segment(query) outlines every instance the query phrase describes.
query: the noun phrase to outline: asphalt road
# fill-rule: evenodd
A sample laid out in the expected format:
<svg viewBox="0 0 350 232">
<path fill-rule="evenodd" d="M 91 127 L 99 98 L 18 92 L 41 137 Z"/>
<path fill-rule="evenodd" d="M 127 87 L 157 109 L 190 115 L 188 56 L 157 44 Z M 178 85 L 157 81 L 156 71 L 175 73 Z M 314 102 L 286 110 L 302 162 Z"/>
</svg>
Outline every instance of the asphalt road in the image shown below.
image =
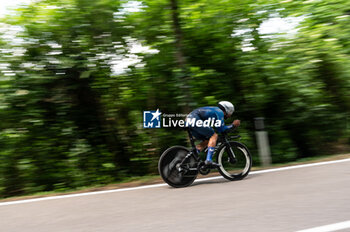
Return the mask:
<svg viewBox="0 0 350 232">
<path fill-rule="evenodd" d="M 251 175 L 242 181 L 230 182 L 223 179 L 218 179 L 198 182 L 187 188 L 175 189 L 167 186 L 129 191 L 42 201 L 9 205 L 0 205 L 0 231 L 7 232 L 17 231 L 50 232 L 71 232 L 82 231 L 86 232 L 115 231 L 153 231 L 254 231 L 295 231 L 350 220 L 350 161 L 346 162 L 309 167 Z"/>
</svg>

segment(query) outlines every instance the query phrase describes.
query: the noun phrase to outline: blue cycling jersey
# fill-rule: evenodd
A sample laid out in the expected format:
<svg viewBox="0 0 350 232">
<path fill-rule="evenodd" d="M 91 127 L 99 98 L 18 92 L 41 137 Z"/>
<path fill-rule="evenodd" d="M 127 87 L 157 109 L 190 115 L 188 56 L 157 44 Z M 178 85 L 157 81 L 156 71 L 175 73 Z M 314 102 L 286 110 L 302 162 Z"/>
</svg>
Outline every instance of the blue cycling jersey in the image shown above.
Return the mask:
<svg viewBox="0 0 350 232">
<path fill-rule="evenodd" d="M 203 120 L 203 121 L 208 119 L 211 118 L 215 120 L 219 120 L 221 121 L 221 125 L 220 127 L 216 127 L 216 129 L 219 133 L 223 132 L 232 128 L 232 125 L 226 126 L 224 122 L 224 113 L 219 107 L 215 107 L 207 106 L 208 107 L 204 107 L 198 108 L 191 112 L 188 116 L 188 117 L 195 118 Z"/>
</svg>

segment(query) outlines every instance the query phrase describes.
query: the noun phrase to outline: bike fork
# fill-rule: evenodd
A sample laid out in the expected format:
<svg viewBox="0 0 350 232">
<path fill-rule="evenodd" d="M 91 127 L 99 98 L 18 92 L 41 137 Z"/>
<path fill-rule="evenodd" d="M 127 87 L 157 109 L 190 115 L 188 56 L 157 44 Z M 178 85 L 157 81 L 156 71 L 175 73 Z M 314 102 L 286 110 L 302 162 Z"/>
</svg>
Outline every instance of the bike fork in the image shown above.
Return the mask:
<svg viewBox="0 0 350 232">
<path fill-rule="evenodd" d="M 229 162 L 233 164 L 236 163 L 236 157 L 230 145 L 231 144 L 227 144 L 226 146 L 226 150 L 228 154 L 229 158 Z"/>
</svg>

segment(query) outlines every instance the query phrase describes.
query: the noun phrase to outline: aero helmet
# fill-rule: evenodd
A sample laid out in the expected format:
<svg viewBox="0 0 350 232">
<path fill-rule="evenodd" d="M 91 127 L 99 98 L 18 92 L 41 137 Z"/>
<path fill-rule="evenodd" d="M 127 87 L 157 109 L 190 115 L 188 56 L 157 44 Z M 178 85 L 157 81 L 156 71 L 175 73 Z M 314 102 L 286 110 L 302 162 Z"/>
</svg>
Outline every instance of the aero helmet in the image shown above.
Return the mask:
<svg viewBox="0 0 350 232">
<path fill-rule="evenodd" d="M 231 116 L 234 111 L 234 106 L 231 102 L 225 101 L 220 101 L 218 104 L 219 108 L 225 112 L 228 116 Z"/>
</svg>

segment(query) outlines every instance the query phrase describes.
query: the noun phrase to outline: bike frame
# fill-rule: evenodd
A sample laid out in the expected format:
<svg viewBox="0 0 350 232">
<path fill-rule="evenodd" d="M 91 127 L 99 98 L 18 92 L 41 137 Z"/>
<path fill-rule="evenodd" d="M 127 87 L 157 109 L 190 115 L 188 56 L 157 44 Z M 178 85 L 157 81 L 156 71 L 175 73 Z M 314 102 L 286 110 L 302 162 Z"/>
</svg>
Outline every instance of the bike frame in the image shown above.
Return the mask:
<svg viewBox="0 0 350 232">
<path fill-rule="evenodd" d="M 179 167 L 183 167 L 183 164 L 192 156 L 198 163 L 203 161 L 200 157 L 197 151 L 195 144 L 195 140 L 189 128 L 187 128 L 188 135 L 190 140 L 190 143 L 192 147 L 189 154 L 187 154 L 180 164 Z M 224 132 L 219 135 L 219 137 L 215 150 L 220 146 L 225 146 L 226 148 L 226 150 L 232 162 L 235 162 L 235 156 L 230 144 L 230 142 L 227 137 L 227 132 Z M 238 134 L 237 136 L 233 136 L 232 138 L 238 138 L 240 137 Z"/>
<path fill-rule="evenodd" d="M 195 139 L 194 139 L 192 134 L 189 128 L 187 128 L 187 130 L 190 141 L 192 148 L 190 151 L 190 153 L 186 155 L 186 156 L 182 161 L 179 166 L 180 168 L 184 166 L 182 165 L 192 156 L 196 161 L 197 162 L 203 161 L 200 158 L 195 145 Z M 197 171 L 197 168 L 196 169 Z"/>
</svg>

